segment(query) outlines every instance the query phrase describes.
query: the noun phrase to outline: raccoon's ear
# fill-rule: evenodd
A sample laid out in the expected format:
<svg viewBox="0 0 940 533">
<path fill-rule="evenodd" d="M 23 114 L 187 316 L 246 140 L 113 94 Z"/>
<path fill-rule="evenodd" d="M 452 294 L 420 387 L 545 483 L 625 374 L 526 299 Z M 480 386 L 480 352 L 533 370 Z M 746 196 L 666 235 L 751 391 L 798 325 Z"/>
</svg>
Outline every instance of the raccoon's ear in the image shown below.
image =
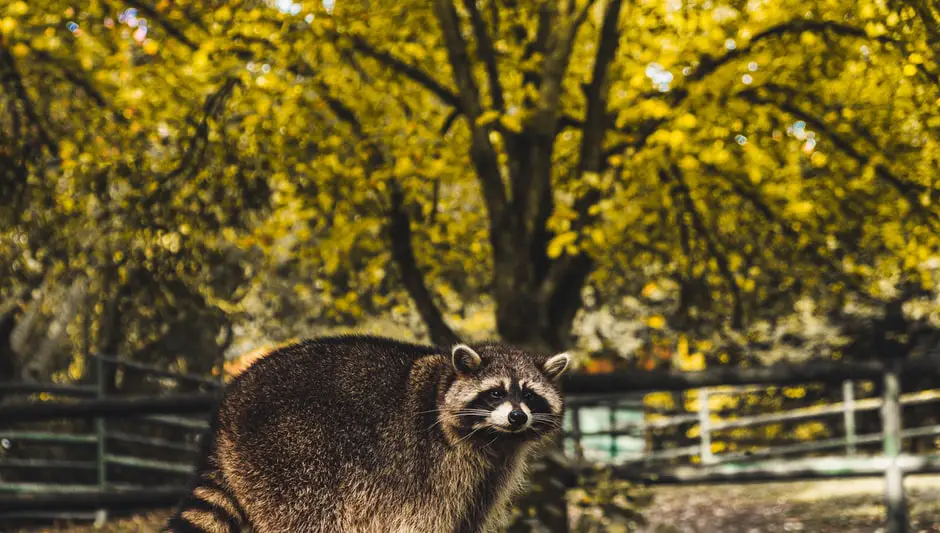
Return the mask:
<svg viewBox="0 0 940 533">
<path fill-rule="evenodd" d="M 464 344 L 457 344 L 452 347 L 452 363 L 456 371 L 463 374 L 470 373 L 479 368 L 481 361 L 481 357 L 471 348 Z"/>
<path fill-rule="evenodd" d="M 551 380 L 556 380 L 564 373 L 568 366 L 570 361 L 570 357 L 568 353 L 564 352 L 553 356 L 548 359 L 543 363 L 542 368 L 543 373 Z"/>
</svg>

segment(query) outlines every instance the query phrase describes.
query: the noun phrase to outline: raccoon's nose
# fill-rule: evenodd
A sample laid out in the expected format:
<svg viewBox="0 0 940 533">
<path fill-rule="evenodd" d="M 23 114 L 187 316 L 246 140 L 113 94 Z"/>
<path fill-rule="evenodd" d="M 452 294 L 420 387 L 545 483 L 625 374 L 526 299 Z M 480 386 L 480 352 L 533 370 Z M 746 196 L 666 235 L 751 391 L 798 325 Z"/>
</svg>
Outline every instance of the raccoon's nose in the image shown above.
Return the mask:
<svg viewBox="0 0 940 533">
<path fill-rule="evenodd" d="M 508 418 L 509 423 L 513 426 L 521 426 L 527 422 L 528 418 L 524 411 L 518 409 L 514 409 L 509 413 Z"/>
</svg>

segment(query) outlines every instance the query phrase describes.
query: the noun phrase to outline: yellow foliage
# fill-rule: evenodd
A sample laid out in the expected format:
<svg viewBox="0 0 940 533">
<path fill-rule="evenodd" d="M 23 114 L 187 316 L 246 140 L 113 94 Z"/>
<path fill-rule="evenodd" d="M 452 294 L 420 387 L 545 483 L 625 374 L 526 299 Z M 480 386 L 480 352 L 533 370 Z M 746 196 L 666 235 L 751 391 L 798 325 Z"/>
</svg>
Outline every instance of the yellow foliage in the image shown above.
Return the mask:
<svg viewBox="0 0 940 533">
<path fill-rule="evenodd" d="M 476 96 L 469 106 L 449 58 L 435 12 L 426 2 L 366 5 L 342 1 L 330 12 L 317 2 L 297 3 L 293 15 L 264 2 L 245 7 L 158 1 L 161 20 L 147 23 L 101 10 L 101 4 L 50 0 L 44 4 L 8 1 L 0 13 L 0 32 L 31 104 L 6 85 L 0 91 L 7 108 L 19 110 L 20 131 L 3 115 L 0 154 L 31 154 L 23 173 L 22 218 L 8 216 L 0 234 L 0 267 L 19 276 L 57 256 L 95 272 L 116 261 L 125 282 L 141 271 L 154 278 L 151 308 L 172 313 L 163 289 L 178 284 L 234 320 L 245 292 L 275 308 L 274 285 L 304 301 L 297 315 L 312 311 L 317 320 L 346 322 L 370 312 L 390 313 L 409 298 L 392 272 L 387 218 L 391 190 L 401 190 L 411 225 L 415 256 L 428 285 L 451 301 L 481 299 L 492 284 L 495 249 L 489 246 L 494 197 L 512 214 L 536 184 L 550 184 L 551 212 L 536 212 L 517 227 L 551 259 L 587 253 L 605 302 L 640 293 L 652 307 L 670 299 L 658 281 L 681 279 L 696 286 L 696 319 L 723 325 L 739 306 L 748 322 L 809 294 L 825 306 L 838 304 L 847 289 L 876 296 L 885 277 L 919 279 L 936 289 L 937 275 L 924 266 L 940 255 L 940 233 L 926 222 L 937 218 L 937 125 L 936 61 L 923 20 L 872 2 L 824 2 L 813 7 L 814 20 L 839 21 L 848 31 L 832 33 L 802 23 L 807 6 L 796 1 L 766 0 L 755 10 L 720 2 L 676 10 L 672 2 L 624 2 L 604 101 L 613 123 L 596 142 L 601 157 L 584 167 L 583 126 L 605 4 L 601 2 L 575 40 L 559 88 L 556 123 L 540 124 L 552 85 L 544 83 L 550 50 L 531 45 L 539 27 L 539 10 L 499 3 L 483 18 L 492 37 L 504 106 L 499 107 L 472 26 L 461 16 Z M 682 338 L 674 365 L 699 370 L 711 349 Z M 666 329 L 665 310 L 645 310 L 651 329 Z M 460 327 L 489 329 L 488 320 L 473 314 Z M 770 311 L 764 304 L 772 293 L 788 299 Z M 493 161 L 480 159 L 488 139 L 494 146 Z M 537 129 L 551 144 L 547 151 L 530 134 Z M 556 43 L 565 24 L 557 23 L 546 43 Z M 216 289 L 244 274 L 236 290 Z M 154 309 L 151 332 L 167 317 Z M 882 46 L 871 38 L 904 42 L 906 46 Z M 459 305 L 450 302 L 444 315 L 459 317 Z M 552 158 L 536 165 L 530 158 L 543 152 Z M 548 168 L 538 183 L 527 171 Z M 474 126 L 489 129 L 490 137 L 475 137 Z M 850 273 L 853 284 L 829 282 Z M 34 125 L 28 108 L 42 115 Z M 481 167 L 490 188 L 481 188 Z"/>
<path fill-rule="evenodd" d="M 557 258 L 564 252 L 567 247 L 572 245 L 578 239 L 578 234 L 572 231 L 568 231 L 554 237 L 548 244 L 546 253 L 551 258 Z"/>
</svg>

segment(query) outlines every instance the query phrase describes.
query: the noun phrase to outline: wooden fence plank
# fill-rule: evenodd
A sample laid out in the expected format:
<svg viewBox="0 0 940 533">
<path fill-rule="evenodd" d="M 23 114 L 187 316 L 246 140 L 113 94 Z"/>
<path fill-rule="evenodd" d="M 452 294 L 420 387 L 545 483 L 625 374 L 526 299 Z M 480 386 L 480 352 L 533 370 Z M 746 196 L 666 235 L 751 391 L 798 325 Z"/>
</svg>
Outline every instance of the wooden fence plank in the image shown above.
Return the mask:
<svg viewBox="0 0 940 533">
<path fill-rule="evenodd" d="M 152 460 L 120 455 L 108 454 L 105 458 L 108 463 L 145 469 L 182 474 L 192 474 L 196 465 L 192 464 L 175 463 L 164 461 Z"/>
<path fill-rule="evenodd" d="M 79 469 L 96 469 L 97 465 L 96 461 L 76 461 L 64 460 L 42 459 L 26 459 L 4 458 L 0 460 L 0 468 L 15 468 L 19 469 L 30 468 Z"/>
<path fill-rule="evenodd" d="M 6 424 L 68 418 L 77 419 L 88 419 L 100 416 L 111 418 L 129 418 L 155 414 L 207 414 L 215 405 L 219 396 L 214 394 L 198 393 L 196 394 L 178 394 L 170 396 L 151 396 L 98 399 L 75 402 L 25 402 L 11 403 L 0 407 L 0 424 Z"/>
<path fill-rule="evenodd" d="M 0 432 L 0 438 L 14 442 L 18 441 L 50 443 L 75 444 L 97 444 L 97 436 L 90 434 L 68 434 L 45 432 L 8 431 L 6 432 Z"/>
<path fill-rule="evenodd" d="M 749 461 L 798 453 L 810 452 L 843 447 L 847 445 L 847 438 L 833 438 L 780 446 L 775 446 L 751 452 L 735 453 L 724 453 L 715 456 L 719 462 L 726 462 Z M 918 437 L 940 435 L 940 425 L 923 427 L 901 431 L 901 438 L 905 439 Z M 883 433 L 857 435 L 854 444 L 873 444 L 883 441 Z"/>
<path fill-rule="evenodd" d="M 124 442 L 144 445 L 153 447 L 198 453 L 200 449 L 198 445 L 171 441 L 159 438 L 147 437 L 120 432 L 111 431 L 107 433 L 107 438 Z"/>
<path fill-rule="evenodd" d="M 816 360 L 798 364 L 779 363 L 769 366 L 745 368 L 728 366 L 693 372 L 685 372 L 674 370 L 652 371 L 622 371 L 600 374 L 572 374 L 564 378 L 564 389 L 568 395 L 584 394 L 613 394 L 634 393 L 642 391 L 674 391 L 707 387 L 735 385 L 768 385 L 781 386 L 814 383 L 841 383 L 844 379 L 863 380 L 881 380 L 886 365 L 881 361 L 852 362 Z M 940 360 L 937 356 L 905 360 L 902 375 L 903 379 L 940 375 Z"/>
<path fill-rule="evenodd" d="M 618 478 L 649 484 L 693 484 L 766 482 L 863 477 L 880 477 L 890 461 L 885 457 L 838 457 L 815 457 L 795 459 L 784 462 L 776 460 L 753 463 L 734 463 L 699 466 L 681 466 L 658 469 L 654 471 L 648 470 L 637 464 L 617 465 L 611 467 Z M 897 458 L 899 466 L 906 475 L 929 474 L 940 473 L 940 455 L 928 456 L 901 456 Z"/>
<path fill-rule="evenodd" d="M 104 508 L 125 510 L 134 509 L 152 509 L 174 506 L 187 492 L 185 487 L 175 488 L 151 487 L 128 491 L 120 491 L 60 492 L 46 492 L 34 494 L 0 494 L 0 512 L 16 511 L 20 512 L 35 511 L 48 512 L 62 510 L 96 510 Z"/>
<path fill-rule="evenodd" d="M 94 397 L 96 393 L 94 386 L 70 385 L 42 383 L 4 382 L 0 382 L 0 393 L 7 394 L 34 394 L 45 393 L 63 396 L 82 397 Z"/>
</svg>

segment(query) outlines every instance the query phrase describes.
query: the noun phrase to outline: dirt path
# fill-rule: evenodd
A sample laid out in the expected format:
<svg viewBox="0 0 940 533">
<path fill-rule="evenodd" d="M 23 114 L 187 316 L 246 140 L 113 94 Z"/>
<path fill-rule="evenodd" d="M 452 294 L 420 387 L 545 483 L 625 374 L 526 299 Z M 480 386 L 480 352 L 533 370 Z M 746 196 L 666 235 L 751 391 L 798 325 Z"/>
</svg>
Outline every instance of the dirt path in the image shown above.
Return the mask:
<svg viewBox="0 0 940 533">
<path fill-rule="evenodd" d="M 864 479 L 742 485 L 710 485 L 662 488 L 655 490 L 653 504 L 644 514 L 650 524 L 641 533 L 774 533 L 781 532 L 832 533 L 881 533 L 884 513 L 881 479 Z M 912 519 L 912 532 L 940 533 L 940 476 L 907 477 L 906 484 Z"/>
<path fill-rule="evenodd" d="M 871 478 L 845 481 L 821 481 L 767 484 L 672 487 L 655 489 L 652 506 L 644 512 L 649 524 L 639 533 L 878 533 L 883 531 L 882 479 Z M 940 533 L 940 476 L 919 476 L 906 479 L 913 525 L 912 533 Z M 86 526 L 59 529 L 30 530 L 81 533 L 157 532 L 165 519 L 166 513 L 155 514 L 110 522 L 102 530 Z"/>
</svg>

